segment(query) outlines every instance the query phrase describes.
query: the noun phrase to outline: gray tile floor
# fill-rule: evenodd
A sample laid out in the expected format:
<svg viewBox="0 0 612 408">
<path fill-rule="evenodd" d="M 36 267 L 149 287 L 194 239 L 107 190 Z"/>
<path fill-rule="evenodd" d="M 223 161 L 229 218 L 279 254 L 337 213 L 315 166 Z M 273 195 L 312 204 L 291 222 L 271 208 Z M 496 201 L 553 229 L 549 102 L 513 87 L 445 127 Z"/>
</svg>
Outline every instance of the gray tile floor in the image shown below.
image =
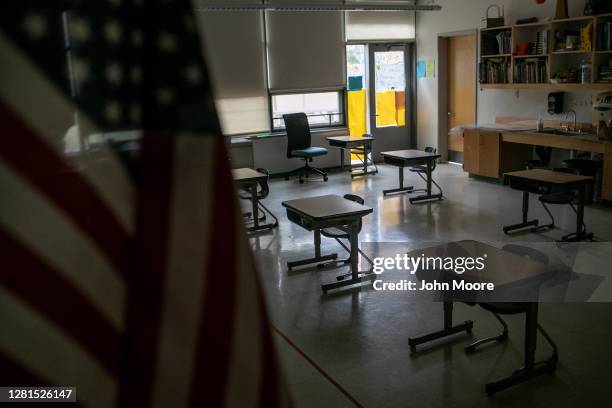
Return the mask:
<svg viewBox="0 0 612 408">
<path fill-rule="evenodd" d="M 366 251 L 376 242 L 392 242 L 407 250 L 426 243 L 465 239 L 488 241 L 551 241 L 572 230 L 575 217 L 569 208 L 554 208 L 560 230 L 509 237 L 502 233 L 501 226 L 519 221 L 522 194 L 500 185 L 468 178 L 457 165 L 443 164 L 434 173 L 445 192 L 445 201 L 413 206 L 406 196 L 383 198 L 381 190 L 397 186 L 397 168 L 382 166 L 378 175 L 353 180 L 345 173 L 330 173 L 329 182 L 311 181 L 301 185 L 295 180 L 271 179 L 271 194 L 264 202 L 279 218 L 280 226 L 276 231 L 250 238 L 262 277 L 273 324 L 289 338 L 365 407 L 577 407 L 609 407 L 612 400 L 612 303 L 566 304 L 542 304 L 540 310 L 540 321 L 558 343 L 561 360 L 555 375 L 542 377 L 489 398 L 484 393 L 484 383 L 509 375 L 521 365 L 523 325 L 521 316 L 509 316 L 510 338 L 506 343 L 493 345 L 467 356 L 462 349 L 470 341 L 464 334 L 436 344 L 412 356 L 407 343 L 408 337 L 438 328 L 442 323 L 442 307 L 425 295 L 414 292 L 377 292 L 365 287 L 323 296 L 319 284 L 335 280 L 338 270 L 309 270 L 287 273 L 285 261 L 311 257 L 313 249 L 312 234 L 288 221 L 281 202 L 289 199 L 326 194 L 359 194 L 375 211 L 365 219 L 360 239 Z M 279 347 L 297 407 L 338 407 L 352 405 L 334 387 L 279 339 Z M 479 308 L 458 304 L 455 308 L 455 321 L 473 320 L 475 338 L 498 333 L 499 327 L 493 317 Z M 612 241 L 612 210 L 591 205 L 586 212 L 586 224 L 600 241 Z M 334 241 L 323 239 L 323 251 L 343 253 Z M 540 336 L 537 356 L 549 356 L 550 349 Z M 544 221 L 545 213 L 533 198 L 531 213 Z M 409 175 L 408 182 L 421 187 L 422 182 L 414 175 Z"/>
</svg>

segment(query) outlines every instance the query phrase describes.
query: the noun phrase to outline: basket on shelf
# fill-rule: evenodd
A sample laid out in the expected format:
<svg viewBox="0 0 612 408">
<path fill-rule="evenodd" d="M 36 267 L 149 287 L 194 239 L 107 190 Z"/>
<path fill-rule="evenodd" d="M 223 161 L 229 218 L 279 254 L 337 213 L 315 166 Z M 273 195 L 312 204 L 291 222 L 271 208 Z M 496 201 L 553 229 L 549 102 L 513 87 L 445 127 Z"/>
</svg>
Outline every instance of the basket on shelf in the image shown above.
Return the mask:
<svg viewBox="0 0 612 408">
<path fill-rule="evenodd" d="M 502 7 L 497 5 L 493 4 L 487 8 L 486 13 L 485 22 L 486 20 L 486 28 L 494 28 L 504 26 L 505 22 L 503 5 Z M 497 9 L 497 17 L 490 17 L 490 13 L 491 9 Z"/>
</svg>

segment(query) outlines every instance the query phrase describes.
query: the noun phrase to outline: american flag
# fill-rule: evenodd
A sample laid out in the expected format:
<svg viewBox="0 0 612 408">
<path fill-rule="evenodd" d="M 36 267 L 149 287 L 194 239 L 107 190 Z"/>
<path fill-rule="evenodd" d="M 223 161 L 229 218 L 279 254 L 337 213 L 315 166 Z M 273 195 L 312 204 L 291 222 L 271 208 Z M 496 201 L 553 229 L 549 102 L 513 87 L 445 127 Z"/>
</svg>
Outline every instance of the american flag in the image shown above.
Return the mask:
<svg viewBox="0 0 612 408">
<path fill-rule="evenodd" d="M 241 218 L 199 42 L 198 24 L 189 0 L 21 0 L 3 8 L 0 17 L 0 194 L 0 386 L 75 386 L 80 407 L 282 407 L 290 404 L 274 349 L 262 293 Z M 138 145 L 138 150 L 104 142 L 104 134 L 122 135 Z"/>
</svg>

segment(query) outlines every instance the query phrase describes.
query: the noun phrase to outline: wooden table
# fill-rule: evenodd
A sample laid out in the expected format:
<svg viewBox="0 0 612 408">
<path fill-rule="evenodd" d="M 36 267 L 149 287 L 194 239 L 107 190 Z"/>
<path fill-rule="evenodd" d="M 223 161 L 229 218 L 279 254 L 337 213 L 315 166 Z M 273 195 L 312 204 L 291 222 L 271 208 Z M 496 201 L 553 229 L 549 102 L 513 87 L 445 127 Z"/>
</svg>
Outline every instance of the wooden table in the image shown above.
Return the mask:
<svg viewBox="0 0 612 408">
<path fill-rule="evenodd" d="M 385 163 L 395 166 L 399 168 L 399 188 L 384 190 L 383 195 L 399 193 L 409 193 L 414 190 L 414 186 L 404 187 L 404 168 L 419 165 L 426 165 L 427 171 L 427 181 L 426 194 L 419 196 L 410 198 L 410 203 L 438 199 L 442 199 L 442 194 L 431 195 L 432 179 L 432 169 L 434 161 L 441 157 L 439 154 L 426 152 L 418 150 L 401 150 L 397 151 L 390 151 L 381 153 Z"/>
<path fill-rule="evenodd" d="M 355 170 L 351 164 L 350 169 L 351 177 L 362 176 L 370 174 L 377 174 L 378 170 L 371 157 L 374 138 L 369 135 L 362 136 L 335 136 L 326 138 L 330 145 L 330 146 L 340 148 L 341 169 L 345 169 L 344 151 L 348 150 L 350 154 L 356 151 L 359 154 L 364 156 L 363 165 L 360 169 Z M 374 167 L 374 170 L 369 170 L 370 165 Z"/>
<path fill-rule="evenodd" d="M 528 221 L 529 199 L 529 193 L 539 194 L 539 195 L 565 191 L 576 191 L 578 200 L 577 211 L 576 232 L 568 236 L 564 237 L 563 241 L 577 241 L 593 238 L 593 234 L 583 231 L 584 211 L 584 205 L 587 185 L 594 182 L 594 178 L 592 177 L 571 174 L 544 169 L 531 169 L 505 173 L 505 179 L 511 188 L 523 191 L 522 214 L 522 222 L 517 224 L 503 227 L 504 234 L 505 233 L 529 227 L 537 227 L 540 222 L 536 219 Z"/>
<path fill-rule="evenodd" d="M 315 264 L 323 265 L 324 262 L 337 260 L 337 254 L 321 256 L 321 229 L 335 227 L 346 227 L 348 231 L 350 244 L 350 257 L 351 279 L 322 285 L 322 289 L 325 293 L 330 290 L 372 280 L 376 275 L 370 272 L 364 273 L 358 271 L 358 223 L 361 218 L 373 212 L 372 208 L 346 199 L 337 195 L 326 195 L 286 201 L 281 204 L 287 209 L 289 220 L 314 233 L 315 257 L 308 259 L 286 263 L 289 270 L 299 266 Z"/>
<path fill-rule="evenodd" d="M 555 271 L 545 264 L 477 241 L 465 240 L 413 251 L 407 255 L 414 257 L 430 257 L 455 258 L 469 256 L 477 257 L 487 255 L 485 271 L 466 271 L 463 275 L 458 275 L 451 271 L 444 273 L 453 275 L 449 279 L 463 279 L 470 282 L 493 282 L 497 291 L 516 284 L 528 285 L 536 289 L 549 279 L 553 279 Z M 486 384 L 487 393 L 491 395 L 499 391 L 521 383 L 545 373 L 552 373 L 556 367 L 557 357 L 556 353 L 551 357 L 541 362 L 535 363 L 535 354 L 537 343 L 538 319 L 538 304 L 537 299 L 514 299 L 514 301 L 523 301 L 526 305 L 524 356 L 524 364 L 522 368 L 516 371 L 510 377 Z M 445 297 L 444 306 L 444 325 L 442 330 L 409 339 L 409 345 L 412 351 L 417 351 L 415 346 L 465 331 L 469 333 L 473 327 L 473 322 L 469 320 L 453 327 L 452 321 L 453 301 Z M 431 276 L 432 271 L 427 270 L 415 271 L 418 278 L 422 279 L 427 276 Z"/>
<path fill-rule="evenodd" d="M 232 169 L 232 173 L 234 181 L 239 188 L 249 191 L 251 198 L 253 222 L 254 222 L 253 226 L 248 228 L 249 231 L 260 231 L 274 228 L 275 224 L 268 224 L 260 225 L 259 220 L 259 200 L 257 190 L 259 183 L 268 179 L 268 175 L 249 168 L 240 168 L 236 169 Z"/>
</svg>

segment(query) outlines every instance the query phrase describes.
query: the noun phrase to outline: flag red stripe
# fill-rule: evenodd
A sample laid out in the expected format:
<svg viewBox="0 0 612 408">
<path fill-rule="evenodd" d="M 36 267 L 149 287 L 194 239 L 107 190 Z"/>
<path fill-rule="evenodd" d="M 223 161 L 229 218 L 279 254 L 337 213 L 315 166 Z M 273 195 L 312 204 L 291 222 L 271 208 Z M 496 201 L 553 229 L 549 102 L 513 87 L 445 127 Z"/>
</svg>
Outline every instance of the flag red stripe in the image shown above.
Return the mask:
<svg viewBox="0 0 612 408">
<path fill-rule="evenodd" d="M 199 333 L 200 345 L 196 357 L 191 406 L 199 408 L 203 406 L 218 407 L 224 406 L 233 340 L 233 326 L 236 320 L 235 312 L 238 300 L 236 296 L 237 286 L 237 271 L 236 258 L 245 255 L 238 252 L 237 243 L 239 239 L 236 233 L 236 202 L 233 181 L 223 140 L 219 136 L 216 146 L 217 171 L 210 197 L 212 202 L 209 252 L 209 259 L 204 271 L 207 276 L 206 291 L 203 308 L 203 324 Z"/>
<path fill-rule="evenodd" d="M 122 369 L 120 407 L 150 406 L 155 370 L 163 300 L 163 287 L 166 274 L 172 192 L 174 141 L 178 136 L 169 133 L 144 131 L 141 164 L 142 173 L 138 201 L 137 239 L 135 243 L 133 263 L 129 269 L 127 317 L 126 365 Z"/>
<path fill-rule="evenodd" d="M 116 375 L 118 371 L 118 359 L 120 335 L 80 291 L 68 282 L 51 267 L 40 259 L 36 254 L 13 238 L 0 227 L 0 246 L 3 252 L 3 259 L 2 284 L 24 301 L 51 320 L 83 347 L 112 374 Z"/>
<path fill-rule="evenodd" d="M 112 212 L 101 199 L 98 194 L 86 180 L 55 151 L 42 141 L 35 131 L 14 114 L 7 106 L 0 101 L 0 121 L 3 127 L 3 135 L 10 138 L 10 142 L 0 143 L 0 157 L 7 161 L 17 172 L 27 179 L 68 215 L 91 238 L 114 264 L 116 268 L 120 269 L 122 253 L 125 244 L 126 232 Z"/>
</svg>

